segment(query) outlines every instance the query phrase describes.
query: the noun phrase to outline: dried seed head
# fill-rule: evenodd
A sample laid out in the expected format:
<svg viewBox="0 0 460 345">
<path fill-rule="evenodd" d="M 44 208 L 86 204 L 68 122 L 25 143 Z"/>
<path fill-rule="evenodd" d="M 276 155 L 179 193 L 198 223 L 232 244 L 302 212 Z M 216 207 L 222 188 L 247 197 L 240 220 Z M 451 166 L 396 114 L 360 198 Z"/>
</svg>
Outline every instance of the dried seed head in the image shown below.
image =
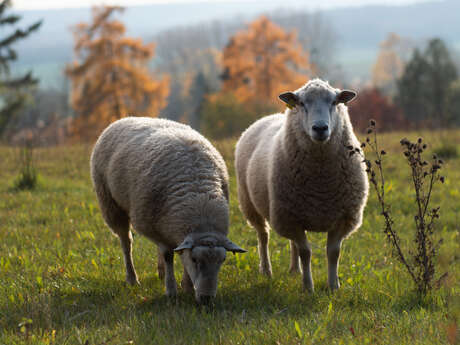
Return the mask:
<svg viewBox="0 0 460 345">
<path fill-rule="evenodd" d="M 367 134 L 371 134 L 373 130 L 370 128 L 367 129 Z"/>
<path fill-rule="evenodd" d="M 386 153 L 387 152 L 383 150 L 379 153 L 381 153 L 381 155 L 385 155 Z"/>
<path fill-rule="evenodd" d="M 360 147 L 363 148 L 366 146 L 366 143 L 362 142 L 364 143 L 361 143 Z"/>
<path fill-rule="evenodd" d="M 376 124 L 375 120 L 371 119 L 369 122 L 370 126 L 375 126 Z"/>
<path fill-rule="evenodd" d="M 402 138 L 404 139 L 401 139 L 400 144 L 402 145 L 406 145 L 406 146 L 410 144 L 410 143 L 406 138 Z"/>
<path fill-rule="evenodd" d="M 422 138 L 420 137 L 419 136 L 418 141 L 419 144 L 422 143 Z"/>
</svg>

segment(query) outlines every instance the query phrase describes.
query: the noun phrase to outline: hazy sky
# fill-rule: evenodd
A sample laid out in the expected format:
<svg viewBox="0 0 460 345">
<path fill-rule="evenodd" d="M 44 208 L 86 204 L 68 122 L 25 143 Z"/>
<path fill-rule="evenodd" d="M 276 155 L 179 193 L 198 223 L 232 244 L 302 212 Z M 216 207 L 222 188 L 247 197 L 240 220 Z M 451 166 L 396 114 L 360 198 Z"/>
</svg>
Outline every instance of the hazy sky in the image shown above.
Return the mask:
<svg viewBox="0 0 460 345">
<path fill-rule="evenodd" d="M 17 9 L 41 9 L 89 7 L 93 5 L 108 4 L 117 4 L 125 6 L 129 6 L 147 4 L 172 3 L 215 2 L 236 2 L 247 3 L 248 0 L 167 0 L 13 0 L 13 6 Z M 307 1 L 295 0 L 263 0 L 260 2 L 267 2 L 284 4 L 289 3 L 297 4 L 301 3 L 307 7 L 322 8 L 334 7 L 338 6 L 342 7 L 363 5 L 368 4 L 376 4 L 399 5 L 426 1 L 428 0 L 311 0 Z M 257 0 L 250 0 L 249 1 L 254 2 Z"/>
</svg>

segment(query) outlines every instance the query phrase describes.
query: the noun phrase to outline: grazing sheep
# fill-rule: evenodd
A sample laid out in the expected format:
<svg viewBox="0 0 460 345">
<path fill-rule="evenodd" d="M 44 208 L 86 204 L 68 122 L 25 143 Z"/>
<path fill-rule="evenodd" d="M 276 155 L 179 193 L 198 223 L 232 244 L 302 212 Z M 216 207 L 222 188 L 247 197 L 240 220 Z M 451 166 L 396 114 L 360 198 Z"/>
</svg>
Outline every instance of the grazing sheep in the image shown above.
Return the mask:
<svg viewBox="0 0 460 345">
<path fill-rule="evenodd" d="M 132 237 L 129 224 L 139 233 L 154 241 L 158 247 L 159 257 L 158 266 L 160 278 L 165 275 L 166 295 L 175 296 L 177 291 L 173 268 L 174 251 L 179 253 L 184 267 L 182 285 L 185 290 L 191 292 L 195 291 L 196 300 L 200 303 L 208 302 L 216 294 L 218 271 L 226 256 L 226 251 L 239 252 L 245 251 L 227 239 L 229 223 L 228 208 L 228 173 L 222 157 L 206 139 L 188 126 L 167 120 L 137 117 L 127 117 L 111 124 L 101 135 L 95 145 L 91 158 L 91 175 L 104 220 L 111 229 L 120 239 L 125 261 L 127 282 L 135 285 L 138 281 L 131 257 Z"/>
<path fill-rule="evenodd" d="M 256 228 L 258 236 L 261 273 L 271 276 L 271 266 L 268 247 L 269 236 L 268 221 L 278 234 L 291 240 L 291 257 L 290 272 L 299 271 L 299 255 L 302 267 L 304 288 L 313 291 L 313 282 L 311 274 L 311 248 L 304 231 L 327 232 L 328 282 L 330 290 L 340 287 L 337 272 L 342 240 L 359 227 L 362 222 L 362 216 L 368 193 L 368 183 L 362 159 L 357 153 L 351 156 L 346 146 L 358 147 L 359 143 L 353 132 L 345 104 L 356 96 L 354 92 L 332 88 L 328 83 L 316 78 L 294 92 L 285 92 L 278 97 L 289 106 L 284 114 L 276 114 L 262 118 L 249 127 L 242 135 L 237 144 L 235 165 L 237 175 L 238 193 L 241 210 L 251 225 Z"/>
</svg>

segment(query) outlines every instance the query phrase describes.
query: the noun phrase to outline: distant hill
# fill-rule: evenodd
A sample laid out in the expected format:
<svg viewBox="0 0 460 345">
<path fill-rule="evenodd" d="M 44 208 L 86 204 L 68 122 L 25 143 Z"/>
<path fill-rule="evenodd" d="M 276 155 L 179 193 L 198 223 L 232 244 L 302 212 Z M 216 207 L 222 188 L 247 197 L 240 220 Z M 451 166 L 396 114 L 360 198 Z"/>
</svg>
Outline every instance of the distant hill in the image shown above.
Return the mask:
<svg viewBox="0 0 460 345">
<path fill-rule="evenodd" d="M 339 37 L 337 61 L 342 65 L 345 75 L 349 78 L 359 77 L 364 78 L 369 75 L 369 70 L 375 60 L 379 42 L 381 42 L 389 32 L 395 32 L 402 36 L 409 37 L 417 41 L 421 41 L 434 37 L 441 37 L 452 47 L 460 48 L 460 0 L 444 0 L 401 6 L 370 6 L 332 9 L 323 11 L 324 21 L 333 26 Z M 63 10 L 31 11 L 15 11 L 23 16 L 22 24 L 31 23 L 41 18 L 45 21 L 39 32 L 17 45 L 20 59 L 13 67 L 14 72 L 32 68 L 41 79 L 44 87 L 60 87 L 63 66 L 72 59 L 72 49 L 73 39 L 70 27 L 78 22 L 90 20 L 90 9 L 61 9 Z M 223 2 L 211 3 L 161 4 L 127 8 L 123 16 L 129 35 L 141 37 L 147 40 L 160 31 L 178 26 L 191 25 L 201 21 L 226 20 L 243 16 L 249 20 L 257 14 L 270 12 L 280 7 L 280 1 L 258 1 L 243 3 L 231 3 Z M 302 10 L 301 0 L 287 0 L 288 6 L 284 6 L 283 10 Z"/>
</svg>

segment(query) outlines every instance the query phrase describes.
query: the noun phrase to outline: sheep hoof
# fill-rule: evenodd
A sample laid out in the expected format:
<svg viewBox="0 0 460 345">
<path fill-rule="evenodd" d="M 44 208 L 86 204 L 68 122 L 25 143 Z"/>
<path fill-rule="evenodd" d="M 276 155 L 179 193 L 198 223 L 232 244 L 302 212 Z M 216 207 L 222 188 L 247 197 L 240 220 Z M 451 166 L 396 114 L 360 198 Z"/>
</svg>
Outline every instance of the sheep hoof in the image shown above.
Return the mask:
<svg viewBox="0 0 460 345">
<path fill-rule="evenodd" d="M 340 288 L 340 284 L 337 282 L 334 284 L 329 284 L 329 290 L 332 292 L 334 292 Z"/>
<path fill-rule="evenodd" d="M 303 283 L 303 291 L 310 293 L 312 293 L 314 292 L 314 288 L 313 281 L 311 280 L 304 280 Z"/>
<path fill-rule="evenodd" d="M 303 289 L 303 291 L 312 294 L 310 293 L 314 293 L 314 287 L 312 286 L 305 286 L 304 284 Z"/>
<path fill-rule="evenodd" d="M 168 298 L 175 299 L 177 296 L 177 291 L 175 290 L 170 290 L 168 291 L 167 289 L 166 294 L 166 295 Z"/>
<path fill-rule="evenodd" d="M 131 286 L 140 286 L 140 283 L 136 276 L 130 276 L 126 278 L 126 282 Z"/>
<path fill-rule="evenodd" d="M 289 269 L 289 273 L 295 275 L 295 274 L 299 274 L 300 273 L 300 269 L 297 265 L 297 267 L 295 266 L 291 266 Z"/>
<path fill-rule="evenodd" d="M 259 266 L 259 269 L 260 273 L 268 277 L 272 277 L 272 271 L 270 267 L 267 267 Z"/>
</svg>

